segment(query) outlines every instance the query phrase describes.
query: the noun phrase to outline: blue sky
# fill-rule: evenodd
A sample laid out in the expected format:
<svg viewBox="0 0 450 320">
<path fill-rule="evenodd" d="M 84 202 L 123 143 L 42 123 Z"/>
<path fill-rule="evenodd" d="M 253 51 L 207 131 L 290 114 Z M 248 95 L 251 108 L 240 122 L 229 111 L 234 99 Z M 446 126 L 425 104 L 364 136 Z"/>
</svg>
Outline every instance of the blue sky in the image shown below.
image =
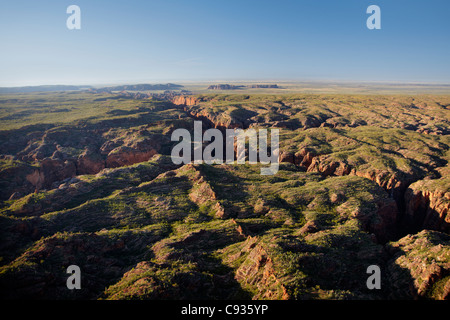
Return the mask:
<svg viewBox="0 0 450 320">
<path fill-rule="evenodd" d="M 38 85 L 43 84 L 98 84 L 185 81 L 254 80 L 344 80 L 367 81 L 441 82 L 450 83 L 450 0 L 415 1 L 411 0 L 279 0 L 275 1 L 255 0 L 153 0 L 145 1 L 125 0 L 109 1 L 101 0 L 5 1 L 0 2 L 0 86 Z M 81 8 L 81 30 L 69 30 L 66 26 L 67 15 L 66 8 L 73 3 Z M 368 30 L 366 9 L 373 3 L 381 8 L 381 30 Z"/>
</svg>

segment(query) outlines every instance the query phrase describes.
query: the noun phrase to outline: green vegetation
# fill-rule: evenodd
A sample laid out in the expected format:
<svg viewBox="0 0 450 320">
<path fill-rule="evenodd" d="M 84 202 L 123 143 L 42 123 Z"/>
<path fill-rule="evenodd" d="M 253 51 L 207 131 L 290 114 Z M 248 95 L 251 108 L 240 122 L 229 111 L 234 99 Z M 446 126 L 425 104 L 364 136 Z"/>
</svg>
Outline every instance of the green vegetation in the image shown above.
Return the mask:
<svg viewBox="0 0 450 320">
<path fill-rule="evenodd" d="M 258 88 L 235 94 L 199 94 L 194 105 L 184 106 L 154 99 L 136 99 L 118 94 L 80 92 L 11 94 L 0 96 L 1 119 L 0 146 L 0 297 L 63 299 L 305 299 L 448 299 L 449 268 L 448 209 L 450 145 L 450 96 L 428 95 L 363 95 L 287 93 L 284 87 L 265 95 L 256 92 L 268 92 Z M 205 128 L 278 128 L 280 132 L 280 165 L 277 175 L 262 177 L 259 164 L 174 165 L 171 160 L 171 132 L 179 127 L 192 130 L 194 119 L 203 119 Z M 83 271 L 84 289 L 71 294 L 65 287 L 66 267 L 76 263 Z M 378 265 L 383 269 L 382 290 L 370 291 L 366 286 L 368 265 Z M 404 230 L 420 230 L 409 236 Z"/>
</svg>

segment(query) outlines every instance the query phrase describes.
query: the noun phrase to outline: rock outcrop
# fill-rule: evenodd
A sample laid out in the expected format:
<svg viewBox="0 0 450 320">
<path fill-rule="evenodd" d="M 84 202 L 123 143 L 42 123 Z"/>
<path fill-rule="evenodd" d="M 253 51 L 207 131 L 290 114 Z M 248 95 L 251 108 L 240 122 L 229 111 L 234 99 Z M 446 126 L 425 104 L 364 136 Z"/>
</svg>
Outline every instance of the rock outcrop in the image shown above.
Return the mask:
<svg viewBox="0 0 450 320">
<path fill-rule="evenodd" d="M 214 212 L 215 217 L 222 219 L 228 218 L 229 213 L 225 211 L 225 209 L 222 204 L 218 200 L 218 198 L 211 186 L 207 181 L 204 174 L 193 165 L 187 165 L 186 167 L 196 172 L 191 178 L 193 180 L 194 184 L 192 188 L 189 193 L 189 199 L 200 207 L 205 206 L 209 207 L 209 210 Z"/>
<path fill-rule="evenodd" d="M 117 167 L 135 164 L 140 162 L 147 161 L 154 155 L 158 153 L 161 148 L 161 144 L 163 143 L 163 138 L 167 139 L 166 137 L 162 137 L 150 136 L 142 139 L 136 140 L 131 139 L 130 141 L 123 144 L 115 148 L 109 152 L 106 158 L 106 167 L 112 168 Z"/>
<path fill-rule="evenodd" d="M 113 168 L 130 165 L 148 160 L 158 152 L 155 149 L 145 150 L 137 150 L 131 147 L 124 146 L 120 146 L 112 151 L 107 157 L 106 162 L 106 167 Z"/>
<path fill-rule="evenodd" d="M 177 96 L 172 99 L 172 103 L 176 104 L 174 105 L 192 106 L 197 105 L 199 101 L 199 100 L 197 97 L 185 95 L 181 95 Z"/>
<path fill-rule="evenodd" d="M 77 175 L 90 174 L 96 174 L 106 167 L 105 161 L 101 154 L 97 151 L 87 148 L 77 159 Z"/>
<path fill-rule="evenodd" d="M 236 259 L 246 254 L 246 258 L 236 271 L 236 279 L 245 287 L 251 287 L 256 288 L 257 292 L 253 299 L 288 300 L 290 298 L 285 287 L 278 278 L 274 267 L 272 259 L 262 243 L 258 241 L 258 237 L 248 237 L 239 253 L 232 258 Z"/>
<path fill-rule="evenodd" d="M 401 179 L 398 177 L 398 173 L 381 170 L 371 169 L 361 169 L 353 167 L 345 161 L 328 160 L 328 155 L 317 155 L 307 149 L 301 149 L 299 152 L 295 153 L 283 151 L 280 152 L 279 161 L 284 162 L 292 163 L 303 168 L 308 172 L 317 172 L 326 177 L 331 176 L 335 176 L 354 175 L 366 178 L 375 182 L 387 191 L 392 197 L 398 201 L 403 201 L 403 199 L 400 200 L 409 184 L 415 180 L 412 177 L 408 179 Z"/>
<path fill-rule="evenodd" d="M 36 169 L 31 175 L 27 175 L 26 179 L 38 190 L 43 189 L 49 189 L 55 181 L 60 181 L 65 179 L 76 176 L 76 166 L 74 161 L 67 160 L 65 161 L 58 159 L 57 160 L 46 158 L 41 161 L 39 169 Z"/>
</svg>

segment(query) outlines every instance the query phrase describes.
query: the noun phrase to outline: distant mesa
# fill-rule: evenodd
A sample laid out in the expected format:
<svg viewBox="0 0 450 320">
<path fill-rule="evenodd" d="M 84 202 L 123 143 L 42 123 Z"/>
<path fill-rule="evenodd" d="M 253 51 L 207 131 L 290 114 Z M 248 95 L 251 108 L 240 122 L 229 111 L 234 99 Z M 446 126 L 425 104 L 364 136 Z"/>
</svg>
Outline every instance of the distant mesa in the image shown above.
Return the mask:
<svg viewBox="0 0 450 320">
<path fill-rule="evenodd" d="M 249 88 L 278 88 L 280 87 L 276 84 L 256 84 L 247 86 Z"/>
<path fill-rule="evenodd" d="M 134 99 L 144 99 L 153 98 L 157 99 L 170 100 L 175 96 L 180 94 L 187 95 L 193 94 L 189 91 L 180 88 L 184 88 L 184 86 L 170 83 L 165 84 L 144 84 L 128 85 L 124 85 L 109 87 L 93 88 L 89 89 L 89 92 L 94 93 L 106 93 L 113 94 L 119 93 L 120 95 L 116 97 L 126 97 Z M 152 92 L 145 92 L 148 91 L 163 91 L 162 93 Z"/>
<path fill-rule="evenodd" d="M 168 83 L 166 84 L 147 84 L 125 85 L 98 88 L 94 88 L 91 86 L 83 85 L 85 86 L 65 85 L 48 85 L 34 86 L 12 87 L 0 87 L 0 94 L 13 93 L 43 92 L 68 91 L 88 90 L 95 93 L 110 93 L 114 91 L 140 91 L 163 90 L 165 91 L 170 90 L 179 90 L 185 87 L 177 84 Z"/>
<path fill-rule="evenodd" d="M 241 85 L 239 86 L 227 84 L 219 84 L 217 85 L 211 85 L 207 88 L 210 90 L 234 90 L 243 88 L 246 87 Z"/>
<path fill-rule="evenodd" d="M 71 91 L 87 89 L 91 88 L 91 86 L 85 86 L 63 85 L 42 85 L 40 86 L 34 86 L 12 87 L 0 87 L 0 93 L 19 93 L 38 92 L 42 92 L 63 91 Z"/>
<path fill-rule="evenodd" d="M 223 84 L 219 84 L 217 85 L 211 85 L 207 88 L 210 90 L 233 90 L 247 88 L 265 88 L 263 89 L 270 88 L 278 88 L 280 87 L 276 84 L 256 84 L 244 86 L 245 85 L 237 85 Z"/>
<path fill-rule="evenodd" d="M 183 87 L 184 86 L 176 84 L 169 83 L 165 84 L 145 84 L 127 85 L 123 85 L 110 87 L 102 88 L 111 91 L 139 91 L 160 90 L 175 90 L 183 88 Z"/>
</svg>

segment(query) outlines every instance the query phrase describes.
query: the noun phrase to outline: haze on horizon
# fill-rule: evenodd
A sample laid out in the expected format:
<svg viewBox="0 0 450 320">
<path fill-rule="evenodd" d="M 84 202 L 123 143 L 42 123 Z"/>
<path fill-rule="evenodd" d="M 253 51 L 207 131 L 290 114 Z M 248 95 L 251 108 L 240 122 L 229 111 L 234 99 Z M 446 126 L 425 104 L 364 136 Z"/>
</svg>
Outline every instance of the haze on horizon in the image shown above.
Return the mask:
<svg viewBox="0 0 450 320">
<path fill-rule="evenodd" d="M 336 1 L 329 0 L 311 1 L 302 0 L 260 1 L 251 0 L 222 2 L 201 0 L 99 1 L 74 0 L 66 1 L 49 0 L 43 1 L 20 0 L 16 1 L 3 1 L 0 5 L 0 34 L 2 46 L 0 64 L 0 86 L 16 86 L 62 84 L 87 85 L 124 83 L 251 80 L 266 81 L 327 80 L 423 83 L 450 83 L 450 22 L 448 18 L 450 3 L 444 0 L 416 1 L 354 0 Z M 374 3 L 381 8 L 382 30 L 368 30 L 366 8 Z M 66 28 L 67 6 L 75 4 L 81 8 L 81 30 L 70 30 Z"/>
</svg>

